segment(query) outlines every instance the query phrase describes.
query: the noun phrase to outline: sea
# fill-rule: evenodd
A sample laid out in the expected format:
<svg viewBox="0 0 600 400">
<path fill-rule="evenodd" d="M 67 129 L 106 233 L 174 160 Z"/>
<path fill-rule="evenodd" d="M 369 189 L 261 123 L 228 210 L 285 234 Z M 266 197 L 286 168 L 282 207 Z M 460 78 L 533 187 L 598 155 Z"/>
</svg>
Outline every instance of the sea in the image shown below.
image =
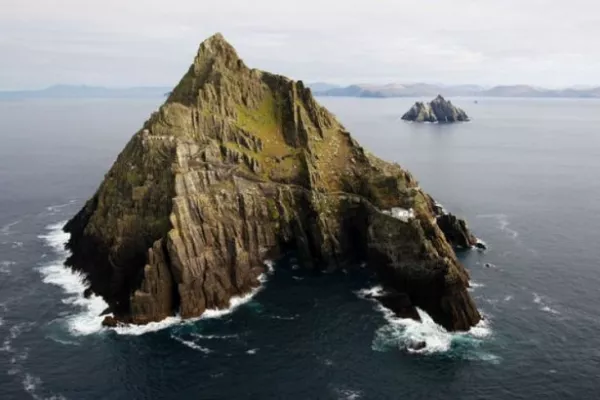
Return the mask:
<svg viewBox="0 0 600 400">
<path fill-rule="evenodd" d="M 591 99 L 529 99 L 457 98 L 452 101 L 466 110 L 473 121 L 459 124 L 414 124 L 399 119 L 416 99 L 319 98 L 368 151 L 411 170 L 423 188 L 448 210 L 466 219 L 473 232 L 489 246 L 487 251 L 470 250 L 457 254 L 471 273 L 471 292 L 485 320 L 466 333 L 448 333 L 421 311 L 422 322 L 399 319 L 366 296 L 380 289 L 375 281 L 350 269 L 320 274 L 299 269 L 293 255 L 272 262 L 260 288 L 247 296 L 234 299 L 229 310 L 211 310 L 198 320 L 183 321 L 176 317 L 150 325 L 109 329 L 101 327 L 101 313 L 106 305 L 100 297 L 83 298 L 84 279 L 63 266 L 67 236 L 61 229 L 95 191 L 120 150 L 163 99 L 0 101 L 0 399 L 302 399 L 382 399 L 549 400 L 600 399 L 600 101 Z M 421 339 L 428 345 L 420 351 L 407 351 L 406 343 Z"/>
</svg>

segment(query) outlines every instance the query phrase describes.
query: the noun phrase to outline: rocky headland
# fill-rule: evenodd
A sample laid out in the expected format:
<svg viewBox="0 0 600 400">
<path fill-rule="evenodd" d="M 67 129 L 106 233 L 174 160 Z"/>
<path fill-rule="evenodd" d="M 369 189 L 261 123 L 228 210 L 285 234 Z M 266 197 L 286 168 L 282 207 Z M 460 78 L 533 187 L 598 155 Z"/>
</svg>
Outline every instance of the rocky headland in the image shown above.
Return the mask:
<svg viewBox="0 0 600 400">
<path fill-rule="evenodd" d="M 446 100 L 440 95 L 439 95 L 429 103 L 417 102 L 402 116 L 402 120 L 418 122 L 439 122 L 443 123 L 462 122 L 469 121 L 469 118 L 463 110 L 453 105 L 450 101 Z"/>
<path fill-rule="evenodd" d="M 385 303 L 399 314 L 418 317 L 415 307 L 420 307 L 447 330 L 467 330 L 482 319 L 467 289 L 470 275 L 457 259 L 452 247 L 470 244 L 473 239 L 462 220 L 442 216 L 432 198 L 422 191 L 411 174 L 399 165 L 383 161 L 362 148 L 332 114 L 318 104 L 302 82 L 247 67 L 219 33 L 203 42 L 190 68 L 160 107 L 131 138 L 93 196 L 64 228 L 71 234 L 67 247 L 72 252 L 66 264 L 86 275 L 92 292 L 102 296 L 111 307 L 105 324 L 129 323 L 143 324 L 177 314 L 184 318 L 198 317 L 206 310 L 227 308 L 232 296 L 244 295 L 259 285 L 265 259 L 273 259 L 293 250 L 304 268 L 320 269 L 351 268 L 364 262 L 378 277 L 383 287 L 393 294 Z"/>
</svg>

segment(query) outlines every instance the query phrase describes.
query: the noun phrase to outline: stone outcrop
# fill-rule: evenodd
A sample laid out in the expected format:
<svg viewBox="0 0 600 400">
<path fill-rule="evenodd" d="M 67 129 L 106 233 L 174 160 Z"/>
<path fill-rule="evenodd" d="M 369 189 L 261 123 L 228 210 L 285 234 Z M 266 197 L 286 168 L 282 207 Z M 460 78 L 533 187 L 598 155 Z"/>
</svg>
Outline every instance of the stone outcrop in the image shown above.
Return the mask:
<svg viewBox="0 0 600 400">
<path fill-rule="evenodd" d="M 440 94 L 435 99 L 428 103 L 416 102 L 402 117 L 403 120 L 418 122 L 439 122 L 443 123 L 462 122 L 469 121 L 467 114 L 461 109 L 455 106 L 449 101 L 445 100 Z"/>
<path fill-rule="evenodd" d="M 207 309 L 228 307 L 231 296 L 246 294 L 258 285 L 264 262 L 292 249 L 303 267 L 336 269 L 366 262 L 390 291 L 397 294 L 393 301 L 404 314 L 414 314 L 414 307 L 420 307 L 448 330 L 467 330 L 481 318 L 467 290 L 468 276 L 438 224 L 432 201 L 418 186 L 411 174 L 396 164 L 386 163 L 364 150 L 326 109 L 317 104 L 309 89 L 299 81 L 248 68 L 219 33 L 202 43 L 192 65 L 158 111 L 154 112 L 124 148 L 93 197 L 64 229 L 71 234 L 67 264 L 86 274 L 92 291 L 102 296 L 109 304 L 114 317 L 106 319 L 108 324 L 129 323 L 143 324 L 179 313 L 183 318 L 198 317 Z"/>
</svg>

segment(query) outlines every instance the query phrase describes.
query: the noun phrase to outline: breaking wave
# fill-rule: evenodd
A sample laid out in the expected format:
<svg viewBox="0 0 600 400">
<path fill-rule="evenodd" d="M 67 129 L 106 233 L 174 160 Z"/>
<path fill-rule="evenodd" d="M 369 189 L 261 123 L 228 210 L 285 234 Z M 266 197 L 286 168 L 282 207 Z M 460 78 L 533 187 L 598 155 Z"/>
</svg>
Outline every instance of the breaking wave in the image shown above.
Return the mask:
<svg viewBox="0 0 600 400">
<path fill-rule="evenodd" d="M 60 258 L 45 266 L 40 267 L 39 271 L 43 278 L 43 282 L 60 287 L 68 295 L 61 302 L 77 307 L 80 311 L 75 314 L 66 316 L 62 319 L 66 324 L 69 332 L 75 336 L 83 336 L 110 330 L 122 335 L 132 335 L 136 336 L 165 329 L 175 325 L 193 323 L 201 319 L 212 318 L 220 318 L 231 313 L 240 306 L 250 301 L 264 286 L 259 286 L 243 296 L 231 297 L 229 309 L 207 309 L 200 318 L 184 320 L 178 316 L 170 317 L 158 322 L 152 322 L 145 325 L 126 325 L 108 328 L 102 326 L 102 321 L 105 317 L 100 315 L 107 309 L 108 305 L 100 296 L 93 295 L 88 298 L 83 297 L 83 293 L 87 286 L 83 275 L 65 266 L 64 263 L 69 254 L 64 245 L 69 241 L 69 234 L 63 231 L 66 221 L 57 223 L 47 226 L 47 233 L 39 236 Z M 268 279 L 264 273 L 259 279 L 264 283 Z M 266 260 L 266 264 L 272 272 L 272 262 Z"/>
<path fill-rule="evenodd" d="M 455 349 L 467 347 L 469 351 L 463 352 L 465 356 L 470 357 L 471 350 L 481 345 L 484 339 L 491 337 L 492 332 L 488 319 L 483 319 L 475 326 L 466 332 L 449 332 L 441 326 L 434 322 L 432 318 L 424 311 L 417 308 L 421 321 L 416 321 L 412 319 L 397 317 L 394 312 L 386 308 L 377 301 L 373 300 L 376 305 L 376 309 L 382 313 L 386 321 L 384 325 L 377 329 L 372 344 L 372 349 L 376 351 L 388 351 L 394 349 L 404 349 L 410 353 L 429 355 L 443 353 L 448 353 Z M 361 290 L 356 293 L 361 298 L 365 298 L 369 295 L 380 294 L 383 290 L 380 285 L 370 288 Z M 496 356 L 478 351 L 476 358 L 482 360 L 497 360 Z M 424 347 L 420 349 L 411 349 L 413 344 L 424 343 Z"/>
</svg>

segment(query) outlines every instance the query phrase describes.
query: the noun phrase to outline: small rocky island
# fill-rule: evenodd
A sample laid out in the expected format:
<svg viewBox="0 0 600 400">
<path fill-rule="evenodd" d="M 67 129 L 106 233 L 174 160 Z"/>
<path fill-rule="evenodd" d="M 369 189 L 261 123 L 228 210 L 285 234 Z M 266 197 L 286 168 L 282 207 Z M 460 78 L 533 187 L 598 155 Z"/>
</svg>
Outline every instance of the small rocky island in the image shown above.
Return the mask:
<svg viewBox="0 0 600 400">
<path fill-rule="evenodd" d="M 402 116 L 402 120 L 418 122 L 438 122 L 442 123 L 463 122 L 469 121 L 469 118 L 463 110 L 455 106 L 449 101 L 445 100 L 441 95 L 439 95 L 429 103 L 417 102 Z"/>
<path fill-rule="evenodd" d="M 232 297 L 246 294 L 259 286 L 265 260 L 276 259 L 290 250 L 296 253 L 302 267 L 312 269 L 358 268 L 363 265 L 377 275 L 388 296 L 380 300 L 399 315 L 418 318 L 417 306 L 448 330 L 467 330 L 482 319 L 469 293 L 469 274 L 455 256 L 453 246 L 470 246 L 474 240 L 463 221 L 444 213 L 408 172 L 397 164 L 386 162 L 364 150 L 330 112 L 318 104 L 304 83 L 247 67 L 219 33 L 203 42 L 191 66 L 157 112 L 153 113 L 127 143 L 91 199 L 63 228 L 70 234 L 68 265 L 86 275 L 89 286 L 85 294 L 100 294 L 110 306 L 104 324 L 144 324 L 177 314 L 184 318 L 200 317 L 207 309 L 226 309 Z"/>
</svg>

